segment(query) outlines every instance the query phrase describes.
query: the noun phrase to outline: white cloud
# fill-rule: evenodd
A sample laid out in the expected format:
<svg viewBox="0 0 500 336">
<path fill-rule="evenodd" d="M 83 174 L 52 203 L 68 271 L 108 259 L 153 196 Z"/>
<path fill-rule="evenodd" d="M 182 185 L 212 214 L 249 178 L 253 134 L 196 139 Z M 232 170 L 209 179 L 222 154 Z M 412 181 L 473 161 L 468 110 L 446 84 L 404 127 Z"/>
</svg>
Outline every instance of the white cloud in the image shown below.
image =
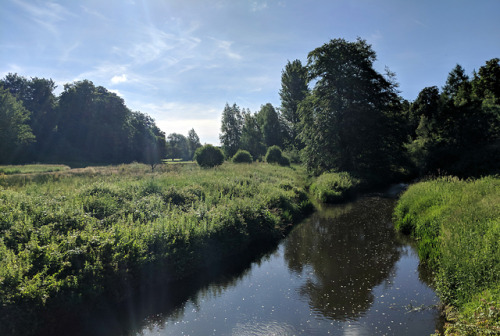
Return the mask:
<svg viewBox="0 0 500 336">
<path fill-rule="evenodd" d="M 216 53 L 221 53 L 225 56 L 231 59 L 237 60 L 241 60 L 242 56 L 236 52 L 232 50 L 231 46 L 234 45 L 232 41 L 221 40 L 211 37 L 211 38 L 215 43 L 216 49 Z"/>
<path fill-rule="evenodd" d="M 253 1 L 251 4 L 252 8 L 251 6 L 253 12 L 260 11 L 264 10 L 268 8 L 268 5 L 266 1 Z"/>
<path fill-rule="evenodd" d="M 113 84 L 117 84 L 125 82 L 128 80 L 126 75 L 124 74 L 120 75 L 116 75 L 111 78 L 111 83 Z"/>
</svg>

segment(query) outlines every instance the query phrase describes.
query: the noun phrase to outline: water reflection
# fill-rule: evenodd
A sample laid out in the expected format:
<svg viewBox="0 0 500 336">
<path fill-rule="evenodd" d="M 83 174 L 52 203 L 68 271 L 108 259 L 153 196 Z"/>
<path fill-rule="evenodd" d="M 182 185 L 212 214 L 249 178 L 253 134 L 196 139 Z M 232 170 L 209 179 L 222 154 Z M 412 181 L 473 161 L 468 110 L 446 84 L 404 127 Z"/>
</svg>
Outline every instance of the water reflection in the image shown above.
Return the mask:
<svg viewBox="0 0 500 336">
<path fill-rule="evenodd" d="M 305 223 L 297 227 L 286 240 L 284 256 L 289 268 L 298 274 L 313 272 L 315 276 L 309 278 L 300 288 L 300 294 L 308 299 L 312 309 L 323 316 L 338 320 L 356 319 L 369 309 L 374 300 L 372 289 L 384 281 L 389 275 L 400 257 L 401 245 L 397 242 L 391 219 L 393 199 L 373 198 L 362 198 L 346 205 L 338 205 L 316 213 Z"/>
</svg>

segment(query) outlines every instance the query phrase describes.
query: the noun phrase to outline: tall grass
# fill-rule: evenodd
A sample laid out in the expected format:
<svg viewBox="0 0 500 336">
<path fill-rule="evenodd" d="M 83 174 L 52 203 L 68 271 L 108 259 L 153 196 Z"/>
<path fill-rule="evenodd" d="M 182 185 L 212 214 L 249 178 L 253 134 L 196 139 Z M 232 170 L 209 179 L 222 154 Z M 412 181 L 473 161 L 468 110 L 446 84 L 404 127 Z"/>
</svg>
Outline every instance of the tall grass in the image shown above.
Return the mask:
<svg viewBox="0 0 500 336">
<path fill-rule="evenodd" d="M 448 330 L 462 334 L 500 333 L 500 177 L 487 177 L 476 180 L 465 181 L 449 177 L 415 184 L 404 193 L 395 209 L 396 227 L 403 232 L 410 234 L 416 238 L 420 257 L 434 268 L 436 275 L 436 282 L 438 291 L 444 302 L 454 308 L 449 316 L 457 322 Z"/>
<path fill-rule="evenodd" d="M 48 172 L 52 172 L 68 170 L 71 168 L 65 165 L 61 165 L 39 164 L 34 164 L 32 165 L 8 165 L 0 166 L 0 175 L 3 174 L 7 175 L 16 174 L 39 173 Z"/>
<path fill-rule="evenodd" d="M 275 240 L 282 236 L 293 222 L 303 215 L 311 206 L 306 193 L 304 171 L 265 164 L 238 165 L 227 163 L 218 168 L 207 170 L 193 166 L 167 165 L 153 174 L 148 166 L 136 164 L 115 167 L 83 170 L 79 173 L 57 173 L 41 179 L 4 179 L 0 186 L 0 313 L 0 324 L 11 323 L 10 319 L 19 319 L 20 307 L 37 307 L 41 309 L 47 305 L 73 305 L 84 300 L 89 300 L 105 293 L 116 298 L 126 294 L 126 287 L 142 285 L 156 281 L 182 278 L 200 268 L 205 267 L 242 252 L 251 245 Z"/>
</svg>

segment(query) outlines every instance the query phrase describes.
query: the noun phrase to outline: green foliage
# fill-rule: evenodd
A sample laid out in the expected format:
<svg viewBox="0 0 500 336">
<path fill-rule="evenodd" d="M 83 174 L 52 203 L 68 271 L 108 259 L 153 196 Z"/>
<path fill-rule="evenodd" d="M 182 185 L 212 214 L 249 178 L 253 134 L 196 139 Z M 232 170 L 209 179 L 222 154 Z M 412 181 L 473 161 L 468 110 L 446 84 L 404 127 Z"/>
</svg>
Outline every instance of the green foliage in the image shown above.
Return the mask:
<svg viewBox="0 0 500 336">
<path fill-rule="evenodd" d="M 300 122 L 299 105 L 309 93 L 308 82 L 307 78 L 308 74 L 307 68 L 303 66 L 300 60 L 295 60 L 292 62 L 288 61 L 282 73 L 281 80 L 281 88 L 279 93 L 281 100 L 281 113 L 285 122 L 283 123 L 285 134 L 285 139 L 287 143 L 287 148 L 297 148 L 301 149 L 303 146 L 302 142 L 298 136 L 301 130 Z"/>
<path fill-rule="evenodd" d="M 283 156 L 282 153 L 281 148 L 275 145 L 268 148 L 265 158 L 265 162 L 273 164 L 278 164 L 282 166 L 288 166 L 290 165 L 290 161 L 288 158 Z"/>
<path fill-rule="evenodd" d="M 281 127 L 278 114 L 270 102 L 266 104 L 261 106 L 260 111 L 256 114 L 256 118 L 259 124 L 261 132 L 263 137 L 264 143 L 266 147 L 275 146 L 281 146 L 283 141 L 282 140 L 282 134 Z"/>
<path fill-rule="evenodd" d="M 207 144 L 197 149 L 194 155 L 194 160 L 202 167 L 208 167 L 206 168 L 214 167 L 220 165 L 224 162 L 224 155 L 222 150 L 209 144 Z"/>
<path fill-rule="evenodd" d="M 397 84 L 393 80 L 393 75 L 389 72 L 384 76 L 376 71 L 373 66 L 376 56 L 370 45 L 360 38 L 355 42 L 349 42 L 342 39 L 335 39 L 310 52 L 308 58 L 309 80 L 315 80 L 315 85 L 311 94 L 303 100 L 299 107 L 302 129 L 301 137 L 305 145 L 303 158 L 308 168 L 316 173 L 333 170 L 348 171 L 362 177 L 376 180 L 389 175 L 398 160 L 405 139 L 402 126 L 400 102 L 396 89 Z"/>
<path fill-rule="evenodd" d="M 488 301 L 495 301 L 495 312 L 500 308 L 498 304 L 500 300 L 498 286 L 500 282 L 500 207 L 500 177 L 486 177 L 476 180 L 463 181 L 456 178 L 442 178 L 413 185 L 403 194 L 395 209 L 396 228 L 415 237 L 417 241 L 418 251 L 421 258 L 433 267 L 437 277 L 436 282 L 438 291 L 444 302 L 455 308 L 460 314 L 472 319 L 470 311 L 472 305 L 480 311 L 485 309 L 481 302 L 485 291 L 495 296 Z M 499 316 L 487 323 L 499 326 Z M 479 325 L 481 318 L 476 314 L 476 321 Z"/>
<path fill-rule="evenodd" d="M 245 150 L 241 150 L 241 149 L 236 152 L 232 159 L 232 162 L 237 163 L 252 163 L 253 161 L 252 155 L 247 151 Z"/>
<path fill-rule="evenodd" d="M 27 144 L 34 141 L 34 136 L 28 123 L 30 117 L 30 113 L 23 106 L 19 101 L 6 90 L 0 86 L 0 163 L 9 163 L 18 160 L 23 149 L 25 149 Z"/>
<path fill-rule="evenodd" d="M 282 237 L 292 222 L 297 221 L 311 206 L 304 188 L 305 172 L 299 168 L 293 171 L 278 166 L 262 164 L 240 165 L 228 163 L 216 170 L 199 169 L 195 166 L 165 165 L 166 173 L 151 173 L 146 166 L 137 164 L 83 171 L 79 174 L 59 173 L 39 183 L 34 180 L 12 180 L 0 190 L 0 309 L 0 324 L 21 328 L 25 319 L 30 318 L 30 328 L 44 322 L 36 312 L 44 312 L 51 307 L 70 309 L 83 300 L 91 300 L 106 293 L 117 300 L 126 294 L 126 288 L 141 285 L 147 286 L 149 281 L 166 281 L 183 277 L 202 267 L 207 266 L 244 251 L 252 244 L 259 244 Z M 117 281 L 128 286 L 116 286 Z M 31 328 L 26 334 L 37 332 Z"/>
<path fill-rule="evenodd" d="M 255 114 L 252 114 L 248 111 L 243 113 L 243 123 L 241 139 L 241 149 L 246 150 L 250 153 L 255 160 L 259 159 L 265 154 L 266 148 L 264 142 L 263 135 Z"/>
<path fill-rule="evenodd" d="M 348 172 L 339 172 L 337 173 L 323 173 L 311 184 L 310 193 L 318 200 L 325 203 L 333 203 L 342 201 L 351 196 L 359 185 L 360 184 L 360 180 L 351 176 Z"/>
<path fill-rule="evenodd" d="M 235 104 L 232 106 L 230 106 L 226 103 L 225 107 L 222 114 L 221 128 L 221 132 L 219 136 L 223 151 L 225 155 L 229 158 L 233 156 L 240 147 L 243 122 L 243 116 L 239 107 Z"/>
</svg>

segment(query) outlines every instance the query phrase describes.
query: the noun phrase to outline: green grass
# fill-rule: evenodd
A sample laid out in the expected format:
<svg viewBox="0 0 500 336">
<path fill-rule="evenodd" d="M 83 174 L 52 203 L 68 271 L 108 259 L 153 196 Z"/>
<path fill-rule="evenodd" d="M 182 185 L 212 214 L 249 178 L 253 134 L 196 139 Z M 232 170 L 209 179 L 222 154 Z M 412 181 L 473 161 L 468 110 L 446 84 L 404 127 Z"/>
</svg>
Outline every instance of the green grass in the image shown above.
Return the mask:
<svg viewBox="0 0 500 336">
<path fill-rule="evenodd" d="M 324 173 L 317 178 L 312 184 L 310 188 L 311 194 L 318 200 L 325 203 L 333 203 L 342 201 L 349 197 L 360 184 L 360 180 L 351 176 L 348 172 L 339 172 L 337 173 Z"/>
<path fill-rule="evenodd" d="M 162 280 L 177 279 L 190 274 L 201 267 L 206 267 L 243 252 L 250 246 L 279 239 L 312 206 L 305 191 L 306 173 L 300 168 L 288 168 L 265 164 L 239 165 L 227 163 L 215 169 L 201 169 L 195 165 L 161 165 L 152 173 L 149 166 L 137 164 L 108 167 L 97 167 L 52 174 L 24 177 L 6 176 L 0 183 L 0 323 L 23 322 L 20 312 L 26 308 L 43 310 L 46 305 L 74 305 L 84 300 L 91 300 L 105 293 L 118 298 L 125 294 L 125 288 Z M 26 321 L 25 325 L 32 326 L 34 322 Z"/>
<path fill-rule="evenodd" d="M 61 165 L 39 164 L 34 164 L 32 165 L 12 165 L 0 166 L 0 175 L 3 174 L 7 175 L 16 174 L 41 173 L 48 172 L 54 172 L 68 170 L 71 168 L 65 165 Z"/>
<path fill-rule="evenodd" d="M 436 285 L 443 302 L 451 307 L 448 316 L 454 323 L 449 329 L 449 334 L 500 334 L 500 177 L 486 177 L 476 180 L 463 181 L 456 178 L 442 178 L 413 185 L 402 195 L 395 210 L 396 228 L 416 238 L 420 258 L 428 263 L 436 272 Z"/>
</svg>

